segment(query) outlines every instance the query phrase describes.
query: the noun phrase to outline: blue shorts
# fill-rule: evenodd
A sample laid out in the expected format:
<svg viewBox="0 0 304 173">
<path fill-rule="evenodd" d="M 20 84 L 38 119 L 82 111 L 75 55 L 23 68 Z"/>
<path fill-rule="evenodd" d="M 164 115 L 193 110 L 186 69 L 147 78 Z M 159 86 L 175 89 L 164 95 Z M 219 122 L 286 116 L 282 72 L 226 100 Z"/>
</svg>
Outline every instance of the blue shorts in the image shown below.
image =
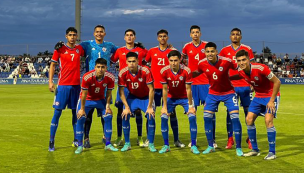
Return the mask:
<svg viewBox="0 0 304 173">
<path fill-rule="evenodd" d="M 271 97 L 263 98 L 261 98 L 255 97 L 252 101 L 249 107 L 249 110 L 248 111 L 253 113 L 257 115 L 261 115 L 259 114 L 265 115 L 266 113 L 270 113 L 270 111 L 267 112 L 267 110 L 266 106 L 268 103 Z M 280 100 L 280 96 L 277 96 L 274 103 L 275 103 L 275 107 L 276 109 L 274 114 L 273 114 L 276 119 L 276 114 L 278 109 Z"/>
<path fill-rule="evenodd" d="M 250 87 L 236 87 L 234 88 L 237 95 L 238 99 L 240 99 L 241 103 L 241 106 L 244 107 L 249 107 L 250 104 L 252 99 L 252 95 Z"/>
<path fill-rule="evenodd" d="M 79 98 L 81 88 L 80 85 L 58 85 L 57 90 L 56 88 L 55 94 L 53 106 L 53 108 L 58 109 L 65 109 L 66 107 L 66 106 L 70 109 L 76 109 L 77 105 L 77 102 Z"/>
<path fill-rule="evenodd" d="M 97 110 L 98 115 L 104 115 L 105 113 L 106 104 L 106 100 L 104 99 L 100 100 L 86 100 L 85 107 L 85 112 L 87 116 L 88 114 L 92 109 L 96 108 Z M 81 101 L 79 98 L 77 106 L 77 113 L 81 108 Z"/>
<path fill-rule="evenodd" d="M 157 107 L 162 105 L 161 101 L 162 97 L 162 89 L 155 89 L 154 100 L 156 108 Z"/>
<path fill-rule="evenodd" d="M 143 98 L 139 98 L 131 94 L 128 94 L 128 95 L 127 99 L 126 99 L 131 111 L 131 113 L 133 113 L 138 109 L 143 110 L 141 111 L 146 112 L 149 104 L 149 98 L 148 96 Z M 152 105 L 154 110 L 155 110 L 154 102 Z"/>
<path fill-rule="evenodd" d="M 206 99 L 206 103 L 204 109 L 209 111 L 216 112 L 218 108 L 218 106 L 220 102 L 224 102 L 224 104 L 227 108 L 229 112 L 237 110 L 239 110 L 238 102 L 236 94 L 234 93 L 235 94 L 220 95 L 216 95 L 208 94 L 207 98 Z"/>
<path fill-rule="evenodd" d="M 115 106 L 119 109 L 123 109 L 123 105 L 124 106 L 120 97 L 119 91 L 119 87 L 117 87 L 117 93 L 115 102 Z M 129 91 L 125 86 L 124 88 L 124 92 L 126 99 L 128 97 Z"/>
<path fill-rule="evenodd" d="M 194 101 L 194 104 L 196 107 L 202 105 L 200 104 L 205 104 L 206 99 L 208 94 L 210 85 L 208 84 L 204 85 L 191 85 L 192 92 L 192 96 Z"/>
<path fill-rule="evenodd" d="M 184 113 L 187 113 L 189 108 L 188 99 L 186 98 L 168 98 L 167 101 L 167 111 L 168 113 L 172 113 L 175 109 L 175 108 L 177 105 L 181 105 L 184 109 Z"/>
</svg>

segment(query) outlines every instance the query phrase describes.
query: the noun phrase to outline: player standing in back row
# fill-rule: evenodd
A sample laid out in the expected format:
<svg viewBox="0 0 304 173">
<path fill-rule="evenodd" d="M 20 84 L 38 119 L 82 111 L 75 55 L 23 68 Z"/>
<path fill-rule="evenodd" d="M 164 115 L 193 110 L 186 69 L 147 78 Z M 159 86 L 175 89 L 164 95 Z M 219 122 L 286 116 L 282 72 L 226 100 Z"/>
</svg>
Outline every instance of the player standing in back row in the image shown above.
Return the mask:
<svg viewBox="0 0 304 173">
<path fill-rule="evenodd" d="M 230 36 L 231 44 L 225 47 L 220 51 L 219 56 L 227 57 L 229 58 L 236 63 L 237 63 L 235 55 L 240 50 L 246 50 L 249 54 L 249 56 L 250 60 L 254 60 L 254 56 L 252 50 L 249 46 L 242 44 L 241 45 L 242 34 L 241 30 L 238 28 L 233 28 L 230 33 Z M 239 79 L 241 80 L 235 80 L 231 81 L 237 95 L 237 99 L 240 99 L 241 103 L 242 108 L 243 106 L 245 117 L 245 119 L 248 113 L 248 108 L 250 104 L 252 97 L 250 86 L 244 79 Z M 227 126 L 228 140 L 227 144 L 226 149 L 231 149 L 234 144 L 233 135 L 233 129 L 231 120 L 228 110 L 227 113 Z M 229 76 L 233 76 L 239 72 L 236 70 L 231 69 L 229 72 Z M 251 150 L 251 145 L 248 137 L 246 141 L 248 144 L 248 146 Z"/>
<path fill-rule="evenodd" d="M 49 90 L 54 93 L 55 90 L 55 95 L 53 106 L 54 110 L 54 114 L 51 123 L 50 130 L 50 134 L 49 151 L 55 151 L 54 142 L 55 136 L 62 110 L 66 108 L 67 105 L 69 109 L 72 109 L 72 124 L 74 132 L 74 138 L 73 147 L 78 145 L 76 138 L 76 128 L 77 118 L 76 111 L 77 103 L 80 91 L 80 58 L 84 55 L 84 51 L 80 45 L 76 45 L 77 35 L 77 30 L 73 27 L 69 27 L 66 31 L 66 35 L 67 43 L 58 50 L 54 50 L 53 56 L 51 60 L 49 79 Z M 60 64 L 60 70 L 58 80 L 58 86 L 56 90 L 53 82 L 53 78 L 56 64 Z"/>
</svg>

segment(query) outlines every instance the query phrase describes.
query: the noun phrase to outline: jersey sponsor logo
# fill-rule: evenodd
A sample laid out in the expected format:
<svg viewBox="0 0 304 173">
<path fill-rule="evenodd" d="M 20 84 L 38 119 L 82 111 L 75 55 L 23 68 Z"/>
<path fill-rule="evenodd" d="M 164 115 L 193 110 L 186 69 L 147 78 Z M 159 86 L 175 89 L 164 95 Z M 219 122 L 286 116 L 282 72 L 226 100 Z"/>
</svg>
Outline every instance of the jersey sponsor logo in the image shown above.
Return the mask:
<svg viewBox="0 0 304 173">
<path fill-rule="evenodd" d="M 256 75 L 254 78 L 255 80 L 259 80 L 259 79 Z"/>
<path fill-rule="evenodd" d="M 104 52 L 106 52 L 107 48 L 103 47 L 102 50 Z"/>
<path fill-rule="evenodd" d="M 108 85 L 105 83 L 104 82 L 103 87 L 106 87 Z"/>
<path fill-rule="evenodd" d="M 157 54 L 154 54 L 154 56 L 157 56 Z"/>
<path fill-rule="evenodd" d="M 92 50 L 95 50 L 95 48 L 92 48 Z"/>
<path fill-rule="evenodd" d="M 127 79 L 128 82 L 132 80 L 128 79 Z"/>
<path fill-rule="evenodd" d="M 209 72 L 209 69 L 207 69 L 206 72 Z"/>
<path fill-rule="evenodd" d="M 68 52 L 66 50 L 64 54 L 68 54 Z"/>
<path fill-rule="evenodd" d="M 91 86 L 95 86 L 94 82 Z"/>
<path fill-rule="evenodd" d="M 231 55 L 230 52 L 226 55 Z"/>
<path fill-rule="evenodd" d="M 189 53 L 193 53 L 192 49 Z"/>
<path fill-rule="evenodd" d="M 219 67 L 219 71 L 223 71 L 223 67 Z"/>
<path fill-rule="evenodd" d="M 170 76 L 168 79 L 167 77 L 167 80 L 171 80 Z"/>
<path fill-rule="evenodd" d="M 79 53 L 79 51 L 80 50 L 76 49 L 76 52 Z"/>
<path fill-rule="evenodd" d="M 204 53 L 205 53 L 205 49 L 202 49 L 201 52 Z"/>
<path fill-rule="evenodd" d="M 141 82 L 144 80 L 141 78 L 137 79 Z"/>
<path fill-rule="evenodd" d="M 183 76 L 181 76 L 178 78 L 182 81 L 184 79 Z"/>
<path fill-rule="evenodd" d="M 122 55 L 126 55 L 124 52 Z"/>
</svg>

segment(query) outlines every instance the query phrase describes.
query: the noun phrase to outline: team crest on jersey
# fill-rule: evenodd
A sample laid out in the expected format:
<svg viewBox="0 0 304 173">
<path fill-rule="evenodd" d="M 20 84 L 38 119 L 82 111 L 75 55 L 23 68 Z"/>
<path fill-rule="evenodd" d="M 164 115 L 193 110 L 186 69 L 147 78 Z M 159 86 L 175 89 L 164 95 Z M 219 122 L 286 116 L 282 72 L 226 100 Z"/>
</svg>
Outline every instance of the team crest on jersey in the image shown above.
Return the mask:
<svg viewBox="0 0 304 173">
<path fill-rule="evenodd" d="M 183 76 L 180 76 L 179 79 L 182 80 L 183 80 Z"/>
<path fill-rule="evenodd" d="M 79 53 L 79 51 L 80 50 L 76 49 L 76 52 Z"/>
<path fill-rule="evenodd" d="M 106 87 L 108 85 L 105 83 L 104 82 L 103 87 Z"/>
<path fill-rule="evenodd" d="M 102 50 L 104 52 L 106 52 L 107 48 L 103 47 Z"/>
<path fill-rule="evenodd" d="M 68 54 L 68 52 L 66 50 L 64 54 Z"/>
<path fill-rule="evenodd" d="M 219 71 L 223 71 L 223 67 L 219 67 Z"/>
<path fill-rule="evenodd" d="M 93 50 L 95 50 L 94 46 L 92 49 Z"/>
<path fill-rule="evenodd" d="M 141 78 L 137 79 L 141 82 L 144 80 Z"/>
<path fill-rule="evenodd" d="M 255 80 L 259 80 L 259 79 L 256 75 L 254 78 Z"/>
<path fill-rule="evenodd" d="M 204 53 L 205 53 L 205 49 L 202 49 L 201 52 Z"/>
</svg>

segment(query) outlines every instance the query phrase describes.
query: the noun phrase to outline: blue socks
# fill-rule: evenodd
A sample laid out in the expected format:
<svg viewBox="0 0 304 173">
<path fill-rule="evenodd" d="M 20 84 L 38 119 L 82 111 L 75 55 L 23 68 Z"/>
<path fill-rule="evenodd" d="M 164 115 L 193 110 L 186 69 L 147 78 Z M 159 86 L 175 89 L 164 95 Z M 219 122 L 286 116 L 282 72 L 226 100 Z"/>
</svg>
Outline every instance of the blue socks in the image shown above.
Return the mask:
<svg viewBox="0 0 304 173">
<path fill-rule="evenodd" d="M 227 116 L 226 120 L 227 130 L 228 138 L 233 137 L 233 128 L 232 123 L 229 112 L 228 111 L 227 109 Z"/>
<path fill-rule="evenodd" d="M 173 133 L 174 139 L 174 141 L 177 141 L 179 139 L 178 128 L 178 122 L 175 110 L 171 113 L 170 118 L 170 122 Z"/>
<path fill-rule="evenodd" d="M 54 114 L 51 122 L 50 131 L 50 141 L 54 141 L 55 136 L 57 129 L 59 121 L 60 115 L 61 117 L 62 110 L 58 109 L 54 109 Z"/>
<path fill-rule="evenodd" d="M 84 129 L 84 125 L 86 121 L 86 117 L 83 116 L 79 119 L 78 119 L 76 127 L 76 138 L 78 142 L 78 146 L 82 146 L 83 144 L 83 139 Z"/>
<path fill-rule="evenodd" d="M 249 137 L 250 143 L 251 141 L 252 149 L 254 150 L 258 150 L 257 140 L 256 135 L 256 128 L 255 124 L 251 125 L 247 125 L 247 132 Z"/>
<path fill-rule="evenodd" d="M 230 116 L 232 123 L 233 131 L 235 135 L 236 144 L 236 148 L 241 148 L 241 143 L 242 133 L 242 129 L 241 124 L 239 118 L 239 113 L 231 113 Z"/>
<path fill-rule="evenodd" d="M 208 144 L 211 147 L 213 147 L 213 125 L 212 121 L 213 117 L 213 113 L 205 112 L 204 113 L 204 119 L 205 133 L 207 138 Z"/>
<path fill-rule="evenodd" d="M 150 119 L 148 114 L 145 116 L 147 116 L 148 128 L 148 133 L 147 138 L 148 136 L 149 143 L 154 143 L 155 131 L 155 120 L 152 116 Z"/>
<path fill-rule="evenodd" d="M 107 114 L 102 117 L 104 120 L 104 133 L 106 140 L 106 144 L 105 144 L 106 146 L 110 144 L 111 144 L 112 127 L 112 117 L 114 117 L 110 114 Z"/>
<path fill-rule="evenodd" d="M 196 146 L 197 133 L 197 129 L 196 116 L 193 114 L 188 114 L 188 116 L 190 127 L 191 142 L 191 146 L 194 146 L 192 145 Z"/>
<path fill-rule="evenodd" d="M 274 126 L 273 127 L 267 128 L 267 133 L 269 145 L 269 152 L 271 152 L 275 154 L 275 150 L 276 136 L 276 130 Z"/>
<path fill-rule="evenodd" d="M 164 141 L 164 145 L 169 145 L 169 141 L 168 137 L 169 139 L 168 130 L 168 118 L 170 118 L 166 115 L 164 113 L 161 117 L 161 130 Z"/>
<path fill-rule="evenodd" d="M 123 119 L 122 117 L 122 126 L 124 134 L 125 142 L 130 142 L 130 115 L 127 115 L 127 120 L 125 120 L 125 116 Z"/>
</svg>

